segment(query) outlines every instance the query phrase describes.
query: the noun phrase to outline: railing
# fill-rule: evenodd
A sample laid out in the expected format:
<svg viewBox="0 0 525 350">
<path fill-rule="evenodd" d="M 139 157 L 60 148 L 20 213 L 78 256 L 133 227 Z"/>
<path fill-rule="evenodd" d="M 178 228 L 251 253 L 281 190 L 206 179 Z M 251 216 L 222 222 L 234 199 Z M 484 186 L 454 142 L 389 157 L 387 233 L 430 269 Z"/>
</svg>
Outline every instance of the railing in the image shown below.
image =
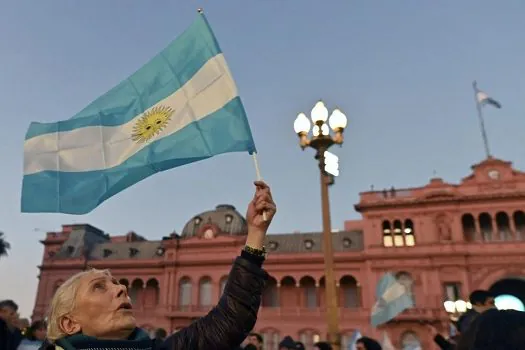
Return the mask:
<svg viewBox="0 0 525 350">
<path fill-rule="evenodd" d="M 315 307 L 311 308 L 303 307 L 261 307 L 259 310 L 259 318 L 264 319 L 305 317 L 310 318 L 325 318 L 326 308 L 322 307 Z M 395 321 L 419 321 L 439 319 L 446 316 L 443 310 L 425 307 L 416 307 L 405 311 L 395 318 Z M 193 305 L 177 306 L 175 305 L 170 307 L 150 311 L 155 312 L 161 312 L 172 317 L 174 316 L 195 318 L 203 316 L 211 310 L 214 306 L 205 306 Z M 351 308 L 339 307 L 339 318 L 342 320 L 347 320 L 366 319 L 370 316 L 371 310 L 363 307 Z"/>
</svg>

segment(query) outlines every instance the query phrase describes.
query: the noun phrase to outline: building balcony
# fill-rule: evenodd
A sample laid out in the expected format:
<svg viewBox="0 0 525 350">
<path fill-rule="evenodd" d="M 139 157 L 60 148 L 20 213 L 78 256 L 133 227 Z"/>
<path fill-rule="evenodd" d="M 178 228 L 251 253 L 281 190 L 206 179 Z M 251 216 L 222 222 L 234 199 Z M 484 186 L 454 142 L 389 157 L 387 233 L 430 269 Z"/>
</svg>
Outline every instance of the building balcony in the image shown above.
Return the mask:
<svg viewBox="0 0 525 350">
<path fill-rule="evenodd" d="M 304 318 L 311 319 L 315 318 L 324 319 L 326 311 L 325 307 L 261 307 L 258 314 L 259 320 L 265 320 L 300 319 Z M 207 314 L 214 306 L 201 306 L 197 305 L 177 306 L 175 305 L 162 310 L 158 308 L 154 310 L 137 310 L 144 313 L 151 312 L 160 313 L 167 317 L 188 318 L 198 318 Z M 438 319 L 442 319 L 447 317 L 443 310 L 421 307 L 417 307 L 405 311 L 393 320 L 398 322 L 407 321 L 413 322 L 424 321 L 433 321 Z M 347 308 L 339 307 L 339 317 L 341 321 L 369 320 L 371 310 L 368 308 Z"/>
</svg>

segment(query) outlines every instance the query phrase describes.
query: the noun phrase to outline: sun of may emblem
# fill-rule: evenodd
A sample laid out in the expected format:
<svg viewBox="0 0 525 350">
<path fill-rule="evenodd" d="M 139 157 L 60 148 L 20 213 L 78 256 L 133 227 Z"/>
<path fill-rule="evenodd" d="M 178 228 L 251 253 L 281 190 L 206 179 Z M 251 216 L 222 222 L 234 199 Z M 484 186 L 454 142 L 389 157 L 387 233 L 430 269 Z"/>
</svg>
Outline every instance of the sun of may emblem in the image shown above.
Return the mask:
<svg viewBox="0 0 525 350">
<path fill-rule="evenodd" d="M 159 134 L 168 124 L 172 115 L 174 111 L 171 107 L 165 106 L 158 106 L 149 110 L 142 115 L 135 124 L 133 128 L 132 136 L 132 140 L 139 143 L 143 143 L 148 141 Z"/>
</svg>

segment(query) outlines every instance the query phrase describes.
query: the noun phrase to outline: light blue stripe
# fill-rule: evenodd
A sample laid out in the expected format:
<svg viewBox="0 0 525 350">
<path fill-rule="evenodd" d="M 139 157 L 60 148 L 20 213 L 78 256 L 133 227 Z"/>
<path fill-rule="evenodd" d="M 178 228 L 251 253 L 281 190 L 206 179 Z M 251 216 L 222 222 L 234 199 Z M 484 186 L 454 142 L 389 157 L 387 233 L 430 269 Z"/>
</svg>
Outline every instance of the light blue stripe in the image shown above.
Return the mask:
<svg viewBox="0 0 525 350">
<path fill-rule="evenodd" d="M 104 201 L 130 186 L 158 172 L 201 160 L 223 153 L 247 151 L 251 153 L 256 151 L 251 132 L 241 101 L 239 97 L 232 100 L 221 109 L 173 134 L 153 143 L 128 159 L 122 164 L 116 167 L 105 170 L 73 173 L 69 172 L 46 171 L 24 176 L 22 192 L 22 212 L 56 212 L 72 214 L 83 214 L 88 213 Z"/>
<path fill-rule="evenodd" d="M 171 95 L 192 78 L 206 62 L 221 52 L 220 48 L 208 23 L 203 15 L 199 14 L 197 19 L 190 26 L 187 30 L 174 40 L 171 44 L 135 73 L 102 96 L 98 98 L 69 120 L 51 123 L 32 123 L 26 135 L 26 140 L 39 135 L 61 131 L 68 131 L 84 127 L 95 126 L 117 126 L 128 122 L 165 98 Z"/>
</svg>

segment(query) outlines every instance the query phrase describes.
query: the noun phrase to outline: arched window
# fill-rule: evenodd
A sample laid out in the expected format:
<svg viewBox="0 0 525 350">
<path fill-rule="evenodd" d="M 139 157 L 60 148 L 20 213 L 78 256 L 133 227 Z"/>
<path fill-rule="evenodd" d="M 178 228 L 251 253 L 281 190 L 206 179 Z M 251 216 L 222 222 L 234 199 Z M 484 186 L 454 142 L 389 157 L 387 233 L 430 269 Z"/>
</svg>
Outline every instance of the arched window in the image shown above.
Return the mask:
<svg viewBox="0 0 525 350">
<path fill-rule="evenodd" d="M 516 211 L 513 215 L 513 219 L 516 230 L 516 239 L 519 240 L 525 240 L 525 213 L 522 211 Z"/>
<path fill-rule="evenodd" d="M 224 291 L 225 288 L 228 280 L 228 276 L 225 276 L 221 278 L 220 285 L 220 292 L 219 297 L 221 297 L 223 295 Z"/>
<path fill-rule="evenodd" d="M 142 307 L 141 303 L 142 301 L 141 299 L 144 286 L 144 284 L 142 280 L 141 279 L 137 279 L 132 282 L 131 287 L 129 290 L 129 296 L 132 304 L 136 307 Z"/>
<path fill-rule="evenodd" d="M 383 246 L 386 247 L 392 247 L 393 245 L 393 240 L 392 231 L 391 227 L 390 222 L 385 220 L 382 224 L 383 242 Z"/>
<path fill-rule="evenodd" d="M 497 232 L 499 233 L 499 238 L 503 241 L 508 241 L 512 240 L 512 234 L 510 228 L 510 223 L 508 215 L 504 212 L 498 212 L 496 215 Z"/>
<path fill-rule="evenodd" d="M 406 288 L 407 292 L 411 295 L 414 302 L 415 304 L 415 295 L 413 291 L 413 279 L 410 273 L 403 271 L 396 274 L 396 278 L 398 282 Z"/>
<path fill-rule="evenodd" d="M 421 349 L 422 347 L 421 343 L 418 337 L 415 333 L 411 331 L 406 331 L 401 337 L 401 348 L 402 350 L 406 350 Z"/>
<path fill-rule="evenodd" d="M 352 276 L 346 275 L 341 278 L 339 283 L 340 287 L 340 305 L 345 308 L 357 308 L 361 306 L 359 291 L 358 283 L 356 279 Z"/>
<path fill-rule="evenodd" d="M 297 284 L 294 278 L 290 276 L 285 276 L 287 277 L 282 278 L 280 284 L 280 298 L 282 301 L 281 308 L 295 308 L 299 307 L 297 295 L 298 290 L 296 286 Z"/>
<path fill-rule="evenodd" d="M 412 220 L 408 219 L 406 219 L 404 225 L 404 229 L 405 245 L 408 246 L 414 246 L 415 244 L 415 237 L 414 226 Z"/>
<path fill-rule="evenodd" d="M 269 277 L 264 290 L 263 289 L 262 302 L 262 306 L 265 307 L 279 307 L 279 302 L 277 282 L 274 277 Z"/>
<path fill-rule="evenodd" d="M 393 224 L 394 232 L 394 245 L 397 247 L 403 246 L 404 244 L 404 240 L 402 228 L 402 224 L 400 220 L 395 220 Z"/>
<path fill-rule="evenodd" d="M 463 236 L 465 241 L 470 242 L 472 242 L 476 240 L 476 230 L 475 219 L 473 215 L 469 213 L 463 215 L 461 220 L 462 222 Z"/>
<path fill-rule="evenodd" d="M 314 309 L 318 307 L 317 296 L 317 290 L 315 281 L 311 276 L 306 276 L 300 279 L 300 287 L 303 292 L 303 307 L 310 309 Z"/>
<path fill-rule="evenodd" d="M 267 329 L 260 332 L 263 337 L 263 346 L 264 350 L 279 350 L 279 342 L 281 341 L 280 334 L 277 330 L 273 329 Z"/>
<path fill-rule="evenodd" d="M 314 344 L 320 341 L 320 337 L 319 332 L 312 330 L 304 330 L 306 331 L 301 331 L 299 334 L 299 338 L 300 340 L 304 345 L 306 349 L 310 349 L 313 348 L 313 344 Z"/>
<path fill-rule="evenodd" d="M 185 277 L 180 280 L 179 285 L 179 293 L 178 297 L 179 297 L 178 303 L 181 310 L 186 310 L 190 308 L 191 306 L 192 289 L 192 285 L 191 281 L 189 277 Z"/>
<path fill-rule="evenodd" d="M 199 306 L 205 308 L 211 305 L 212 305 L 212 282 L 210 278 L 208 277 L 203 277 L 199 282 Z"/>
<path fill-rule="evenodd" d="M 147 281 L 145 291 L 145 304 L 148 306 L 154 306 L 158 305 L 159 301 L 159 295 L 160 293 L 159 284 L 157 280 L 153 278 Z"/>
<path fill-rule="evenodd" d="M 482 236 L 484 241 L 488 242 L 492 241 L 493 235 L 493 229 L 491 216 L 487 213 L 481 213 L 479 216 L 479 223 Z"/>
</svg>

